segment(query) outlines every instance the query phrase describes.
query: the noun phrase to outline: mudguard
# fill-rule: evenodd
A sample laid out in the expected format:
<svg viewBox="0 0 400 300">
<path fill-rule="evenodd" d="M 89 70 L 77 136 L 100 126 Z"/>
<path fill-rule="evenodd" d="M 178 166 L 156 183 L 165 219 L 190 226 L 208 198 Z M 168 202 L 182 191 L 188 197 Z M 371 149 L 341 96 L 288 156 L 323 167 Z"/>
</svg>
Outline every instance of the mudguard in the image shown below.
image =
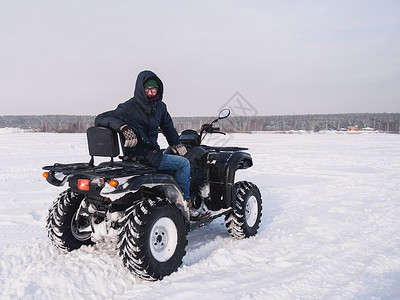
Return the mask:
<svg viewBox="0 0 400 300">
<path fill-rule="evenodd" d="M 252 159 L 250 154 L 245 152 L 234 152 L 228 161 L 226 166 L 225 181 L 225 191 L 223 200 L 226 207 L 236 207 L 236 199 L 235 195 L 236 195 L 234 188 L 236 170 L 241 169 L 247 169 L 253 165 Z"/>
<path fill-rule="evenodd" d="M 253 164 L 252 159 L 249 153 L 238 151 L 234 152 L 224 152 L 210 153 L 209 162 L 210 160 L 210 176 L 212 199 L 221 199 L 220 204 L 221 208 L 235 207 L 235 199 L 234 184 L 236 171 L 239 169 L 245 169 L 251 167 Z M 218 210 L 218 207 L 214 208 Z"/>
<path fill-rule="evenodd" d="M 163 197 L 176 204 L 179 209 L 180 209 L 187 220 L 189 220 L 189 212 L 187 203 L 184 199 L 183 194 L 178 185 L 171 175 L 165 174 L 153 173 L 151 174 L 143 175 L 130 178 L 125 182 L 120 184 L 117 188 L 112 187 L 108 184 L 101 190 L 100 195 L 109 199 L 113 202 L 118 202 L 121 198 L 132 199 L 132 204 L 138 197 L 144 197 L 151 194 L 156 196 Z"/>
</svg>

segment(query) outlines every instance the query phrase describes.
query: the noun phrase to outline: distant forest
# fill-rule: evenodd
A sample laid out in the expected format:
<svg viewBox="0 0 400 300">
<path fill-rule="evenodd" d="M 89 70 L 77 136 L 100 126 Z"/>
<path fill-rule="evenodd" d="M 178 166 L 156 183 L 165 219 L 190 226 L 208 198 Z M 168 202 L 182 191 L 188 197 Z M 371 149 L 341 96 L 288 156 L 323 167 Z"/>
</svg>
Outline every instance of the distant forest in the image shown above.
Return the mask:
<svg viewBox="0 0 400 300">
<path fill-rule="evenodd" d="M 358 125 L 360 129 L 365 128 L 369 128 L 383 132 L 400 133 L 400 113 L 352 113 L 350 114 L 294 115 L 274 116 L 232 116 L 219 122 L 218 125 L 222 131 L 231 132 L 270 131 L 279 131 L 283 132 L 303 130 L 317 132 L 323 130 L 345 130 L 350 126 Z M 14 116 L 0 116 L 0 128 L 8 127 L 13 128 L 29 129 L 33 131 L 48 132 L 73 133 L 85 132 L 88 127 L 93 126 L 95 116 L 57 115 L 41 115 L 37 116 L 29 115 L 16 115 Z M 202 124 L 211 122 L 214 117 L 178 117 L 173 119 L 177 131 L 180 132 L 186 129 L 192 129 L 199 130 Z"/>
</svg>

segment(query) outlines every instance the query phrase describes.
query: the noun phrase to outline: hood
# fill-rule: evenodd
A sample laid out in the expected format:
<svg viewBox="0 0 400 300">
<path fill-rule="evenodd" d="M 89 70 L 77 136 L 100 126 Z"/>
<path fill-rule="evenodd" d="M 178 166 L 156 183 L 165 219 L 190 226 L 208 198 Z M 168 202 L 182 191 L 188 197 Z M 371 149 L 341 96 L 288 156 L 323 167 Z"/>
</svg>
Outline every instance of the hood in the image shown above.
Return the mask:
<svg viewBox="0 0 400 300">
<path fill-rule="evenodd" d="M 149 100 L 148 100 L 144 90 L 144 84 L 147 80 L 151 79 L 155 79 L 156 80 L 159 87 L 159 89 L 158 93 L 160 96 L 159 100 L 162 100 L 163 96 L 163 84 L 159 77 L 153 72 L 149 70 L 144 70 L 146 71 L 143 71 L 138 74 L 135 86 L 134 95 L 134 99 L 139 102 L 143 105 L 145 106 L 149 106 L 150 104 Z"/>
</svg>

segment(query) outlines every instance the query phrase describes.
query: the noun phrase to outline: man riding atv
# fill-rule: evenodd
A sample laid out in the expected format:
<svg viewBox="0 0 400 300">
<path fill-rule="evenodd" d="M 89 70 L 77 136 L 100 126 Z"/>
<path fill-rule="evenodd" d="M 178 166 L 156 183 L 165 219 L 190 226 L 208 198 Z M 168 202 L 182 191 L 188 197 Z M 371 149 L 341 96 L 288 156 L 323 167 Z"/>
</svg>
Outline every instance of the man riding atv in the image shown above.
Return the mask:
<svg viewBox="0 0 400 300">
<path fill-rule="evenodd" d="M 68 183 L 68 188 L 55 199 L 49 209 L 46 226 L 51 243 L 62 252 L 73 251 L 83 246 L 90 246 L 104 241 L 114 243 L 125 266 L 135 275 L 145 280 L 160 280 L 174 272 L 182 265 L 189 232 L 205 226 L 220 217 L 225 216 L 225 225 L 230 235 L 237 240 L 253 236 L 258 232 L 262 214 L 262 199 L 258 187 L 250 181 L 235 181 L 236 171 L 250 168 L 254 163 L 246 148 L 229 146 L 225 147 L 204 145 L 202 141 L 207 134 L 224 134 L 217 125 L 218 121 L 227 118 L 230 113 L 229 109 L 222 109 L 217 119 L 202 125 L 199 132 L 192 129 L 186 129 L 178 136 L 165 105 L 162 101 L 163 87 L 161 80 L 151 71 L 143 71 L 138 76 L 133 98 L 121 104 L 114 110 L 99 115 L 95 121 L 96 125 L 88 129 L 86 133 L 90 158 L 89 163 L 57 163 L 43 167 L 45 180 L 58 188 Z M 163 152 L 157 143 L 159 126 L 166 137 L 170 146 Z M 95 165 L 94 157 L 107 157 L 111 159 Z M 123 156 L 119 156 L 120 148 L 117 130 L 123 147 Z M 120 160 L 114 161 L 115 156 Z"/>
<path fill-rule="evenodd" d="M 97 116 L 95 120 L 95 125 L 98 126 L 108 127 L 122 134 L 123 142 L 123 153 L 125 157 L 142 157 L 142 162 L 159 170 L 170 172 L 173 176 L 182 191 L 184 198 L 188 203 L 191 220 L 199 220 L 209 215 L 209 211 L 204 211 L 204 205 L 199 209 L 195 209 L 192 204 L 190 198 L 190 163 L 184 156 L 187 152 L 186 147 L 179 142 L 179 138 L 170 115 L 167 110 L 166 104 L 162 101 L 164 89 L 163 84 L 159 77 L 151 71 L 146 70 L 139 73 L 137 77 L 134 94 L 132 98 L 121 104 L 114 110 L 103 113 Z M 159 127 L 162 130 L 173 153 L 179 155 L 164 154 L 157 142 Z"/>
</svg>

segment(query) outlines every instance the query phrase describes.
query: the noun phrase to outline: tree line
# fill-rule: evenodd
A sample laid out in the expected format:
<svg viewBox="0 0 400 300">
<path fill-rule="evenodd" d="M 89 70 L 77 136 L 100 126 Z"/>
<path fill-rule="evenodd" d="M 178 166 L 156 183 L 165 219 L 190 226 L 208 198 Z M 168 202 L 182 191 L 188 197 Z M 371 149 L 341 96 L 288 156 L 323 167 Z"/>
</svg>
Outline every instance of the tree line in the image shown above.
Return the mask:
<svg viewBox="0 0 400 300">
<path fill-rule="evenodd" d="M 0 116 L 0 128 L 8 127 L 13 128 L 17 128 L 26 129 L 34 131 L 47 132 L 70 133 L 77 133 L 86 132 L 87 128 L 93 126 L 95 116 L 60 115 L 11 115 L 9 116 Z"/>
<path fill-rule="evenodd" d="M 400 113 L 352 113 L 350 114 L 290 115 L 274 116 L 234 116 L 219 121 L 218 125 L 222 131 L 231 132 L 270 131 L 279 131 L 283 132 L 300 130 L 317 132 L 323 130 L 345 130 L 350 126 L 358 125 L 359 129 L 367 128 L 384 132 L 400 133 Z M 0 116 L 0 128 L 8 127 L 13 128 L 29 129 L 33 131 L 48 132 L 73 133 L 85 132 L 87 128 L 93 126 L 95 116 L 59 115 L 16 115 L 12 116 Z M 174 124 L 178 132 L 188 129 L 200 130 L 202 124 L 211 122 L 214 117 L 178 117 L 173 118 Z"/>
</svg>

